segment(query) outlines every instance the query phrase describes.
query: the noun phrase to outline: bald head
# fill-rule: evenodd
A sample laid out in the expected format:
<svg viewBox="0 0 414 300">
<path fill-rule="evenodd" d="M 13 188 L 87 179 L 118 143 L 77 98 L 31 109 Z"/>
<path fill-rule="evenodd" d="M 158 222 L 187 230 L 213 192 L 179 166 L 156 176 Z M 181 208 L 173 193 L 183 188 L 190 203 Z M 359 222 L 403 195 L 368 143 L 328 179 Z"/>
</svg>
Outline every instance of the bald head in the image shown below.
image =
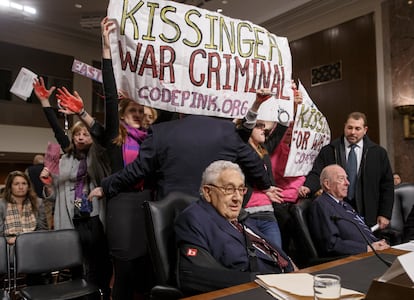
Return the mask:
<svg viewBox="0 0 414 300">
<path fill-rule="evenodd" d="M 341 166 L 337 165 L 329 165 L 322 170 L 320 177 L 320 183 L 323 190 L 328 193 L 334 196 L 336 199 L 341 200 L 347 196 L 347 194 L 349 183 L 346 172 Z"/>
<path fill-rule="evenodd" d="M 38 155 L 35 155 L 33 159 L 33 163 L 34 165 L 39 164 L 43 164 L 44 162 L 44 155 L 40 154 L 36 154 Z"/>
</svg>

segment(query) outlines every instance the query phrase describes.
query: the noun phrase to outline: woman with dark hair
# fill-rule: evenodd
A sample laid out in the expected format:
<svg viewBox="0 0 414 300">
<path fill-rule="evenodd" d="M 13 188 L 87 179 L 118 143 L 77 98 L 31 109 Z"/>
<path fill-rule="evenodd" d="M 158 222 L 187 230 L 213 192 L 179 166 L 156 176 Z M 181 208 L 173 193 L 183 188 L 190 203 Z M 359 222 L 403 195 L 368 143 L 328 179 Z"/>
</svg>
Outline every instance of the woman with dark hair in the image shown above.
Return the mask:
<svg viewBox="0 0 414 300">
<path fill-rule="evenodd" d="M 16 236 L 24 232 L 29 232 L 37 230 L 47 230 L 48 227 L 42 199 L 38 198 L 34 190 L 28 175 L 20 171 L 14 171 L 9 173 L 6 179 L 4 188 L 0 202 L 0 235 L 5 237 L 9 244 L 14 244 Z"/>
</svg>

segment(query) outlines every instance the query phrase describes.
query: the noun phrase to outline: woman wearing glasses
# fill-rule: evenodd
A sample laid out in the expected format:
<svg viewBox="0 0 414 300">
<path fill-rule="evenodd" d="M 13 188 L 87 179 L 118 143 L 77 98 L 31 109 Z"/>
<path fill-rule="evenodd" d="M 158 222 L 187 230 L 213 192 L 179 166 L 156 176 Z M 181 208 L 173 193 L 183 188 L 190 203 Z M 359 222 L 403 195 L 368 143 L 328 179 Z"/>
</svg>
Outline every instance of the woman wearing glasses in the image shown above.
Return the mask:
<svg viewBox="0 0 414 300">
<path fill-rule="evenodd" d="M 265 236 L 268 241 L 277 246 L 282 247 L 281 233 L 274 212 L 274 204 L 265 193 L 249 186 L 248 190 L 243 201 L 243 206 L 250 214 L 252 219 L 256 220 L 256 225 Z M 248 141 L 249 145 L 253 148 L 262 159 L 270 179 L 271 179 L 273 185 L 278 186 L 273 177 L 272 166 L 269 153 L 272 154 L 281 142 L 285 133 L 288 128 L 288 118 L 286 119 L 286 123 L 283 123 L 279 115 L 279 122 L 271 131 L 266 128 L 266 122 L 258 119 L 255 126 L 252 131 Z M 282 203 L 283 201 L 282 189 L 279 188 L 280 198 L 276 203 Z M 257 99 L 252 108 L 258 109 L 257 103 Z M 297 93 L 295 93 L 295 104 L 297 100 L 296 97 Z M 267 94 L 268 90 L 263 93 Z M 266 134 L 270 131 L 269 135 Z M 284 110 L 282 113 L 286 113 Z"/>
</svg>

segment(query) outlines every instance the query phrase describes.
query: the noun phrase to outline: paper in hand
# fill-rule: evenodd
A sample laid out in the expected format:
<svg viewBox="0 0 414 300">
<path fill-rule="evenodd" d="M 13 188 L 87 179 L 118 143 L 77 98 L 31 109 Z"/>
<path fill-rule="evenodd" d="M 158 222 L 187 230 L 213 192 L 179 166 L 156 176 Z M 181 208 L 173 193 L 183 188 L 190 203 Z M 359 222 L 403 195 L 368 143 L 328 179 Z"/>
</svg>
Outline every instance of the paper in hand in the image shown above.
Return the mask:
<svg viewBox="0 0 414 300">
<path fill-rule="evenodd" d="M 58 175 L 59 174 L 59 170 L 60 150 L 60 145 L 55 143 L 50 143 L 49 141 L 48 146 L 45 155 L 45 157 L 44 164 L 47 169 L 48 167 L 49 172 L 54 175 Z"/>
<path fill-rule="evenodd" d="M 35 78 L 37 78 L 37 74 L 23 67 L 22 67 L 19 72 L 17 77 L 10 90 L 10 92 L 22 99 L 26 101 L 30 96 L 33 90 L 33 83 Z"/>
</svg>

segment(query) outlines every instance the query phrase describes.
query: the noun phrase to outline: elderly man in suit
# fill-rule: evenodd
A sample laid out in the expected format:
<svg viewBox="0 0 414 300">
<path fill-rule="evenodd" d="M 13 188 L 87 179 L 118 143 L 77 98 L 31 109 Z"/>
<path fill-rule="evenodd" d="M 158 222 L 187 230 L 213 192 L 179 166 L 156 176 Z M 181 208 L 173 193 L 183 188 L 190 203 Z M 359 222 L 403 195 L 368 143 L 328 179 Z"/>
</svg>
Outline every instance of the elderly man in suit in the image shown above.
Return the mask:
<svg viewBox="0 0 414 300">
<path fill-rule="evenodd" d="M 303 186 L 299 188 L 299 195 L 302 197 L 311 196 L 320 189 L 319 181 L 321 172 L 324 167 L 333 164 L 339 164 L 346 170 L 350 183 L 345 200 L 349 203 L 365 218 L 365 222 L 370 226 L 378 224 L 381 230 L 388 226 L 392 211 L 394 199 L 394 188 L 392 171 L 387 152 L 384 148 L 370 140 L 367 135 L 368 128 L 366 114 L 359 112 L 353 112 L 349 114 L 344 127 L 344 134 L 327 145 L 322 148 L 314 163 L 312 170 L 309 173 Z"/>
<path fill-rule="evenodd" d="M 209 165 L 202 175 L 201 190 L 202 196 L 198 201 L 191 204 L 178 216 L 175 224 L 176 240 L 180 249 L 179 278 L 181 288 L 187 292 L 204 292 L 254 280 L 256 275 L 260 273 L 277 273 L 293 271 L 294 266 L 289 257 L 276 245 L 269 244 L 263 237 L 256 227 L 254 221 L 250 219 L 247 213 L 240 214 L 243 197 L 247 190 L 243 173 L 237 164 L 227 161 L 219 160 Z"/>
<path fill-rule="evenodd" d="M 329 165 L 322 170 L 320 178 L 320 183 L 323 190 L 323 194 L 316 198 L 313 202 L 310 208 L 309 217 L 308 221 L 311 233 L 316 242 L 318 249 L 322 254 L 328 256 L 349 255 L 370 251 L 372 249 L 368 246 L 367 242 L 376 250 L 382 250 L 390 247 L 384 240 L 378 240 L 373 234 L 370 229 L 364 222 L 363 218 L 347 203 L 343 200 L 347 195 L 349 184 L 345 170 L 340 165 Z"/>
</svg>

